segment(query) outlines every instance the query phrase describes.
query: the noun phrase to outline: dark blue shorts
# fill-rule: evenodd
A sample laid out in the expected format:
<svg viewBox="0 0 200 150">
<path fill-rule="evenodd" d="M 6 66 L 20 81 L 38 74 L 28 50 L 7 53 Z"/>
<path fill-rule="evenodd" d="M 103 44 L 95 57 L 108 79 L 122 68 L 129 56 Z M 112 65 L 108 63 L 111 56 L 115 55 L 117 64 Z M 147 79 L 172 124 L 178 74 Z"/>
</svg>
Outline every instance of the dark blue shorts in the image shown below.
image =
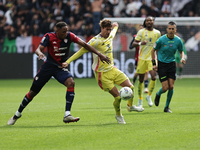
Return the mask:
<svg viewBox="0 0 200 150">
<path fill-rule="evenodd" d="M 55 65 L 51 63 L 47 62 L 45 62 L 41 67 L 37 74 L 36 75 L 33 81 L 33 84 L 39 86 L 37 87 L 41 87 L 41 88 L 49 81 L 52 76 L 59 82 L 64 85 L 65 82 L 67 78 L 72 77 L 73 77 L 70 72 L 69 72 L 67 68 L 62 68 Z"/>
</svg>

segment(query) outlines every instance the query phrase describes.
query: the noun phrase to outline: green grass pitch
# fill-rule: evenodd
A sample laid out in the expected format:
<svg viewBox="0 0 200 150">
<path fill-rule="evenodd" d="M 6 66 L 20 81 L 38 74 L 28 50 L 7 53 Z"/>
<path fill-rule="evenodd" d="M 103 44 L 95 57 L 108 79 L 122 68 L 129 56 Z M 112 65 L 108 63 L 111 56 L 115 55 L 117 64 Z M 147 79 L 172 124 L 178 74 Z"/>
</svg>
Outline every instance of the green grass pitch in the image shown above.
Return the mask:
<svg viewBox="0 0 200 150">
<path fill-rule="evenodd" d="M 200 150 L 200 78 L 186 78 L 176 80 L 175 84 L 174 93 L 170 106 L 173 113 L 171 114 L 163 112 L 166 100 L 167 93 L 163 94 L 161 98 L 159 107 L 154 106 L 150 108 L 145 99 L 144 104 L 144 112 L 128 112 L 126 109 L 126 102 L 122 100 L 121 107 L 123 115 L 127 124 L 123 125 L 117 123 L 115 119 L 115 112 L 113 106 L 113 97 L 108 93 L 101 90 L 98 86 L 94 78 L 90 79 L 75 79 L 75 97 L 71 112 L 73 116 L 80 117 L 80 122 L 65 124 L 62 121 L 64 115 L 65 105 L 65 98 L 66 88 L 55 80 L 51 79 L 34 99 L 26 108 L 23 112 L 22 117 L 18 120 L 14 126 L 7 126 L 7 122 L 14 114 L 17 110 L 23 98 L 28 91 L 32 83 L 32 79 L 14 80 L 0 80 L 0 150 L 76 150 L 124 150 L 137 149 L 165 150 L 171 149 L 178 150 Z M 151 99 L 154 99 L 156 93 L 161 86 L 160 82 L 158 80 Z M 135 93 L 134 104 L 138 102 L 137 89 L 137 82 L 135 88 Z M 144 98 L 147 96 L 144 93 Z"/>
</svg>

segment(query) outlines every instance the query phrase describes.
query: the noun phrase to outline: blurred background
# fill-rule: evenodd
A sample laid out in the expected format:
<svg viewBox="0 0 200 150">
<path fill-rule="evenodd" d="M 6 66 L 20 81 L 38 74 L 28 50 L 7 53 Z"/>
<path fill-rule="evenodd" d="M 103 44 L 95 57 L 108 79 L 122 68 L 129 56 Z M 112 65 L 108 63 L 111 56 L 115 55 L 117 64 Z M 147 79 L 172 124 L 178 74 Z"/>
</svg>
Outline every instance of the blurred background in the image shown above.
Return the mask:
<svg viewBox="0 0 200 150">
<path fill-rule="evenodd" d="M 37 60 L 37 57 L 34 52 L 39 44 L 42 37 L 46 32 L 55 32 L 55 24 L 59 21 L 65 21 L 69 27 L 69 31 L 74 33 L 87 42 L 94 36 L 98 34 L 100 31 L 99 21 L 104 18 L 108 18 L 112 21 L 117 21 L 119 24 L 119 29 L 113 42 L 114 60 L 116 66 L 124 72 L 128 76 L 132 78 L 134 74 L 134 66 L 135 62 L 134 58 L 135 54 L 135 49 L 129 49 L 129 45 L 133 37 L 137 32 L 141 23 L 142 25 L 145 18 L 150 15 L 155 17 L 155 28 L 161 31 L 162 35 L 166 33 L 167 21 L 174 21 L 177 23 L 178 35 L 183 41 L 185 45 L 187 53 L 187 64 L 183 67 L 182 77 L 200 77 L 200 1 L 198 0 L 125 0 L 0 0 L 0 79 L 33 78 L 43 62 Z M 92 57 L 91 53 L 87 53 L 77 60 L 71 63 L 69 67 L 70 72 L 77 78 L 89 78 L 94 77 L 92 69 L 91 70 Z M 70 53 L 72 54 L 80 49 L 76 44 L 72 44 L 70 48 Z M 43 53 L 47 54 L 46 49 Z"/>
</svg>

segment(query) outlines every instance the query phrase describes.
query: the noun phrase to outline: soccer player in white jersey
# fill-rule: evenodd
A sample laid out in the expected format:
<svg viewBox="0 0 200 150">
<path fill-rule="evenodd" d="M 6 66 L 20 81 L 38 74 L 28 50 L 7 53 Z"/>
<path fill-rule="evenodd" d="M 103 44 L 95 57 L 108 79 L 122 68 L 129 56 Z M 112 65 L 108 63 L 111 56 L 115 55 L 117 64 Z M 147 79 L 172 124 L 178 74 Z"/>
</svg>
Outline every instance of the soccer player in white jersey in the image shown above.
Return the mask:
<svg viewBox="0 0 200 150">
<path fill-rule="evenodd" d="M 137 68 L 136 73 L 140 74 L 139 75 L 138 89 L 138 93 L 139 97 L 138 104 L 139 107 L 143 107 L 143 92 L 142 94 L 144 81 L 145 72 L 148 70 L 151 76 L 151 80 L 149 84 L 149 89 L 148 94 L 146 98 L 147 102 L 150 107 L 153 106 L 153 103 L 151 99 L 151 95 L 155 86 L 156 78 L 156 73 L 153 69 L 152 63 L 151 60 L 151 51 L 155 42 L 161 35 L 160 31 L 154 28 L 153 27 L 154 23 L 154 19 L 152 16 L 148 16 L 144 21 L 144 25 L 143 23 L 144 28 L 138 31 L 138 32 L 132 45 L 135 47 L 136 46 L 140 46 L 139 53 L 139 59 Z"/>
<path fill-rule="evenodd" d="M 117 22 L 111 23 L 111 21 L 107 19 L 104 19 L 100 21 L 101 33 L 92 38 L 88 43 L 90 45 L 106 56 L 110 58 L 111 63 L 109 64 L 104 63 L 100 61 L 98 56 L 97 55 L 93 55 L 93 61 L 92 68 L 94 71 L 96 80 L 101 89 L 108 92 L 114 97 L 114 101 L 113 103 L 115 110 L 116 113 L 115 118 L 119 124 L 123 124 L 127 123 L 125 122 L 121 112 L 121 99 L 119 95 L 119 91 L 115 85 L 115 84 L 124 87 L 126 86 L 131 88 L 134 92 L 134 87 L 127 76 L 121 71 L 114 66 L 113 57 L 113 47 L 112 43 L 118 28 L 118 24 Z M 72 56 L 64 63 L 63 62 L 63 67 L 69 66 L 68 65 L 68 64 L 79 57 L 83 54 L 89 51 L 82 47 L 79 51 Z M 143 108 L 133 105 L 133 96 L 131 99 L 127 101 L 127 109 L 130 113 L 132 111 L 136 111 L 140 112 L 144 110 Z"/>
</svg>

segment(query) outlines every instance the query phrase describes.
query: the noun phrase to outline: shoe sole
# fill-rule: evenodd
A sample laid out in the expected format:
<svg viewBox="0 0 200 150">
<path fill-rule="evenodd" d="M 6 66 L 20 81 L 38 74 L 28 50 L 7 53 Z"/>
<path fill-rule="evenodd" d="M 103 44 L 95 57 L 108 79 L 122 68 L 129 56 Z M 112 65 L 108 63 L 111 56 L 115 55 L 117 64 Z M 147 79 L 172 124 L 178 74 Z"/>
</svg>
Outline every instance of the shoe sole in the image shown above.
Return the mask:
<svg viewBox="0 0 200 150">
<path fill-rule="evenodd" d="M 65 121 L 63 120 L 64 123 L 67 123 L 76 122 L 80 120 L 80 118 L 77 118 L 77 119 L 69 121 Z"/>
</svg>

